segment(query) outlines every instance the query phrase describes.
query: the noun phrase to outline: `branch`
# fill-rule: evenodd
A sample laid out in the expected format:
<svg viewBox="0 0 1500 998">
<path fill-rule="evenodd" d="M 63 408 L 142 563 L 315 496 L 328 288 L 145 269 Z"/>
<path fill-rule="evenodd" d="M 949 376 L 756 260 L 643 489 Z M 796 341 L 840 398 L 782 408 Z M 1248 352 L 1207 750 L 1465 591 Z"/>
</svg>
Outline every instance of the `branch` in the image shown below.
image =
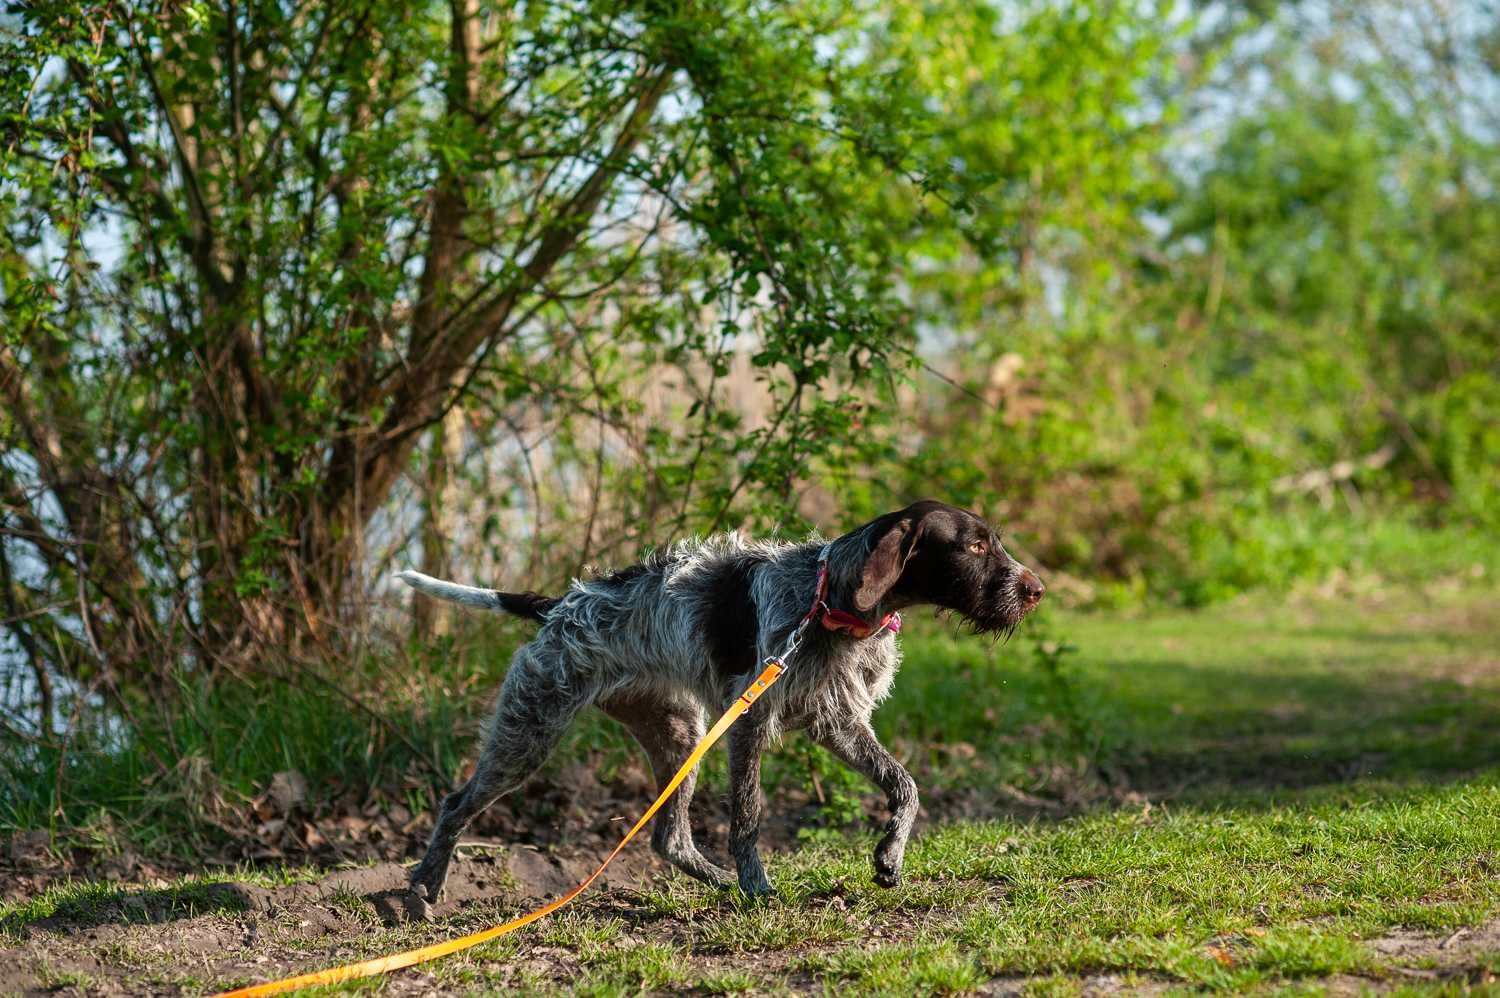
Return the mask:
<svg viewBox="0 0 1500 998">
<path fill-rule="evenodd" d="M 441 325 L 456 272 L 470 252 L 462 239 L 462 228 L 470 209 L 467 193 L 469 184 L 467 176 L 460 176 L 453 160 L 444 158 L 433 193 L 430 235 L 413 318 L 412 353 L 425 352 L 429 340 L 441 335 Z M 450 0 L 450 46 L 452 58 L 447 89 L 447 117 L 452 118 L 473 105 L 475 97 L 474 63 L 477 45 L 477 0 Z"/>
<path fill-rule="evenodd" d="M 55 607 L 45 607 L 38 610 L 23 610 L 17 599 L 9 558 L 2 543 L 0 545 L 0 586 L 3 586 L 6 604 L 10 617 L 2 623 L 14 634 L 24 650 L 35 677 L 39 694 L 39 715 L 38 732 L 43 741 L 50 737 L 54 712 L 54 699 L 52 682 L 45 661 L 36 643 L 30 627 L 26 622 L 28 617 L 49 614 Z"/>
<path fill-rule="evenodd" d="M 343 440 L 330 464 L 329 497 L 343 503 L 354 490 L 358 475 L 362 507 L 370 508 L 381 500 L 404 463 L 418 433 L 442 417 L 451 403 L 453 381 L 479 347 L 499 341 L 518 300 L 542 281 L 586 229 L 613 179 L 623 170 L 630 151 L 641 139 L 659 102 L 669 87 L 675 70 L 663 66 L 643 76 L 643 85 L 608 154 L 541 232 L 532 256 L 511 281 L 470 319 L 457 327 L 446 326 L 405 369 L 409 374 L 382 393 L 389 399 L 387 414 L 368 445 L 367 460 L 355 466 L 352 439 Z M 364 508 L 354 514 L 364 516 Z"/>
<path fill-rule="evenodd" d="M 39 475 L 46 486 L 55 496 L 74 533 L 81 533 L 83 525 L 78 522 L 79 510 L 71 500 L 63 467 L 65 453 L 55 420 L 40 412 L 26 389 L 26 376 L 12 348 L 0 343 L 0 397 L 27 441 L 29 454 L 36 463 Z"/>
<path fill-rule="evenodd" d="M 187 139 L 179 122 L 157 81 L 149 51 L 136 35 L 133 22 L 127 21 L 127 28 L 145 77 L 158 108 L 169 128 L 189 198 L 190 216 L 198 230 L 198 236 L 194 241 L 201 258 L 197 260 L 199 271 L 217 298 L 224 299 L 229 296 L 230 284 L 214 265 L 213 257 L 215 244 L 212 217 L 197 176 L 196 165 L 188 154 Z"/>
<path fill-rule="evenodd" d="M 1362 458 L 1341 460 L 1326 468 L 1316 469 L 1275 479 L 1271 484 L 1271 491 L 1275 494 L 1283 494 L 1291 492 L 1309 492 L 1327 489 L 1330 485 L 1351 480 L 1360 470 L 1375 470 L 1383 467 L 1393 459 L 1397 450 L 1394 445 L 1389 443 Z"/>
<path fill-rule="evenodd" d="M 539 237 L 537 248 L 517 279 L 474 317 L 459 338 L 459 344 L 471 344 L 462 353 L 467 354 L 484 338 L 499 331 L 519 296 L 544 278 L 558 261 L 574 244 L 591 219 L 614 177 L 625 170 L 628 153 L 638 141 L 672 79 L 673 69 L 665 66 L 651 76 L 608 153 Z"/>
<path fill-rule="evenodd" d="M 162 188 L 160 179 L 167 171 L 166 164 L 154 156 L 151 163 L 146 162 L 121 119 L 91 89 L 84 66 L 71 60 L 69 67 L 76 83 L 81 87 L 94 113 L 99 116 L 104 134 L 124 161 L 132 176 L 120 181 L 103 168 L 92 173 L 123 202 L 129 205 L 133 192 L 145 193 L 150 203 L 150 211 L 165 227 L 177 228 L 178 211 Z M 216 295 L 227 289 L 227 283 L 212 262 L 212 239 L 207 229 L 195 224 L 180 227 L 179 246 L 192 262 L 199 277 Z"/>
</svg>

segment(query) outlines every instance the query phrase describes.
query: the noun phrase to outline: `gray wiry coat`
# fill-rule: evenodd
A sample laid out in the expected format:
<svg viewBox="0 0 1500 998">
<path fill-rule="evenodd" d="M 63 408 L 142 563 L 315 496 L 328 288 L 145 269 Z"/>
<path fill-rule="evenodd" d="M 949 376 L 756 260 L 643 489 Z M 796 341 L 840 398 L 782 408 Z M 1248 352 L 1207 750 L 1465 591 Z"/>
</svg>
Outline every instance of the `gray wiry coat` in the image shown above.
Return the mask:
<svg viewBox="0 0 1500 998">
<path fill-rule="evenodd" d="M 514 790 L 544 760 L 579 711 L 594 704 L 629 727 L 649 754 L 660 784 L 668 781 L 702 735 L 707 717 L 718 715 L 747 686 L 766 657 L 778 653 L 810 609 L 817 587 L 821 543 L 748 542 L 732 534 L 678 544 L 633 567 L 594 580 L 577 582 L 560 598 L 484 590 L 403 572 L 402 579 L 431 596 L 532 617 L 543 623 L 535 638 L 515 652 L 487 728 L 485 744 L 468 785 L 445 798 L 426 858 L 412 872 L 413 895 L 422 907 L 441 890 L 453 846 L 470 819 L 501 795 Z M 869 723 L 874 708 L 889 692 L 900 658 L 895 635 L 886 630 L 862 639 L 814 626 L 787 662 L 788 671 L 730 731 L 731 845 L 741 889 L 756 895 L 771 889 L 755 850 L 760 817 L 759 761 L 762 750 L 785 730 L 803 730 L 886 791 L 893 813 L 875 855 L 876 882 L 894 885 L 918 805 L 913 779 L 879 743 Z M 868 622 L 902 606 L 928 602 L 958 612 L 979 630 L 1012 629 L 1040 599 L 1044 588 L 1034 574 L 1006 555 L 995 532 L 978 517 L 942 503 L 922 501 L 873 521 L 827 544 L 829 607 L 850 608 Z M 689 778 L 659 814 L 652 841 L 664 857 L 692 875 L 721 885 L 735 882 L 729 873 L 704 858 L 693 841 L 686 813 L 694 785 Z"/>
<path fill-rule="evenodd" d="M 812 605 L 822 543 L 749 542 L 732 533 L 678 544 L 630 569 L 593 581 L 577 581 L 548 616 L 536 639 L 519 651 L 511 666 L 525 674 L 555 670 L 591 702 L 623 692 L 673 699 L 690 698 L 715 715 L 742 691 L 763 660 L 779 651 Z M 895 636 L 889 632 L 862 641 L 812 628 L 788 663 L 789 671 L 756 705 L 776 729 L 844 727 L 852 717 L 867 720 L 888 691 L 901 658 Z M 847 539 L 830 550 L 830 605 L 853 588 L 839 548 L 853 544 Z"/>
</svg>

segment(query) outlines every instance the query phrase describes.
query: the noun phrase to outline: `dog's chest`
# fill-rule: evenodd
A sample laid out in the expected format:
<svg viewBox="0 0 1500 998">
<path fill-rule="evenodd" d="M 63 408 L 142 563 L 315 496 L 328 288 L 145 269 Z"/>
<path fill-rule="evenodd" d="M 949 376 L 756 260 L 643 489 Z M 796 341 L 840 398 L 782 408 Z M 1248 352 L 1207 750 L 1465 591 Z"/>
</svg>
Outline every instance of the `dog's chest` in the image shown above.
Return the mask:
<svg viewBox="0 0 1500 998">
<path fill-rule="evenodd" d="M 857 667 L 864 684 L 866 695 L 873 704 L 878 704 L 889 694 L 900 662 L 900 654 L 897 639 L 893 636 L 875 640 L 881 643 L 877 647 L 870 649 L 871 653 L 861 658 Z"/>
<path fill-rule="evenodd" d="M 846 722 L 851 719 L 868 720 L 875 707 L 889 693 L 900 659 L 894 637 L 881 637 L 858 643 L 843 643 L 825 651 L 816 662 L 791 663 L 795 681 L 789 684 L 782 711 L 783 727 L 794 729 L 832 722 Z"/>
</svg>

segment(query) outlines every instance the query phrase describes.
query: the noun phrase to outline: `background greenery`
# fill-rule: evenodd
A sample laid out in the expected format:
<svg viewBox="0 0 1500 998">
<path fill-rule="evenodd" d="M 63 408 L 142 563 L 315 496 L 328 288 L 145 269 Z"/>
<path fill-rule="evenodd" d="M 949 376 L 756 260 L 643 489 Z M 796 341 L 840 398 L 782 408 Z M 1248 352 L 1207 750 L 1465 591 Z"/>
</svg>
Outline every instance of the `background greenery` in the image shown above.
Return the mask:
<svg viewBox="0 0 1500 998">
<path fill-rule="evenodd" d="M 235 837 L 233 815 L 278 770 L 298 769 L 327 795 L 424 802 L 455 776 L 514 629 L 464 631 L 419 605 L 412 643 L 384 579 L 406 563 L 511 588 L 554 589 L 592 564 L 620 564 L 671 538 L 717 529 L 837 531 L 914 497 L 935 494 L 985 513 L 1070 607 L 1204 606 L 1250 591 L 1367 593 L 1382 584 L 1492 579 L 1500 518 L 1500 26 L 1489 4 L 953 2 L 394 4 L 14 4 L 0 18 L 0 674 L 5 702 L 0 823 L 183 853 Z M 1054 797 L 1099 792 L 1128 737 L 1085 720 L 1107 687 L 1076 678 L 1066 646 L 1040 627 L 997 655 L 1019 670 L 994 726 L 1040 702 L 1050 722 L 1013 741 L 982 743 L 1003 783 Z M 923 753 L 963 738 L 953 716 L 888 722 Z M 915 664 L 978 654 L 917 635 Z M 620 748 L 605 727 L 581 733 L 579 751 Z"/>
</svg>

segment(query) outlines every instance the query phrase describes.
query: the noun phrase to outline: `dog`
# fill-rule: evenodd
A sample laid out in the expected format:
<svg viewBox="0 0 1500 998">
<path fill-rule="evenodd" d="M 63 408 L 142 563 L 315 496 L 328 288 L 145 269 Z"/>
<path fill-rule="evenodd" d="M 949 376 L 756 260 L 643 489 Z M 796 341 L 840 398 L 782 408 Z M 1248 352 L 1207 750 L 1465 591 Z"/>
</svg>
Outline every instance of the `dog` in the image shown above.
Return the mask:
<svg viewBox="0 0 1500 998">
<path fill-rule="evenodd" d="M 801 730 L 884 791 L 892 813 L 873 855 L 875 883 L 895 887 L 919 806 L 914 779 L 879 741 L 869 721 L 889 691 L 901 658 L 895 634 L 901 609 L 928 603 L 959 616 L 978 633 L 1009 634 L 1038 605 L 1046 589 L 1036 574 L 1006 553 L 996 532 L 981 517 L 936 500 L 924 500 L 884 515 L 827 543 L 749 542 L 732 533 L 676 544 L 618 572 L 574 583 L 563 597 L 480 589 L 403 571 L 397 577 L 426 595 L 541 622 L 537 636 L 515 652 L 492 712 L 473 775 L 462 788 L 444 797 L 425 856 L 410 874 L 410 890 L 423 912 L 440 897 L 454 847 L 468 823 L 501 796 L 513 791 L 543 763 L 575 717 L 591 704 L 628 727 L 647 753 L 659 786 L 669 781 L 705 732 L 705 719 L 725 710 L 804 621 L 811 621 L 782 678 L 729 731 L 732 874 L 704 856 L 693 841 L 688 812 L 695 781 L 690 775 L 654 820 L 652 847 L 668 862 L 701 881 L 759 896 L 773 891 L 755 847 L 761 820 L 760 757 L 786 731 Z"/>
</svg>

